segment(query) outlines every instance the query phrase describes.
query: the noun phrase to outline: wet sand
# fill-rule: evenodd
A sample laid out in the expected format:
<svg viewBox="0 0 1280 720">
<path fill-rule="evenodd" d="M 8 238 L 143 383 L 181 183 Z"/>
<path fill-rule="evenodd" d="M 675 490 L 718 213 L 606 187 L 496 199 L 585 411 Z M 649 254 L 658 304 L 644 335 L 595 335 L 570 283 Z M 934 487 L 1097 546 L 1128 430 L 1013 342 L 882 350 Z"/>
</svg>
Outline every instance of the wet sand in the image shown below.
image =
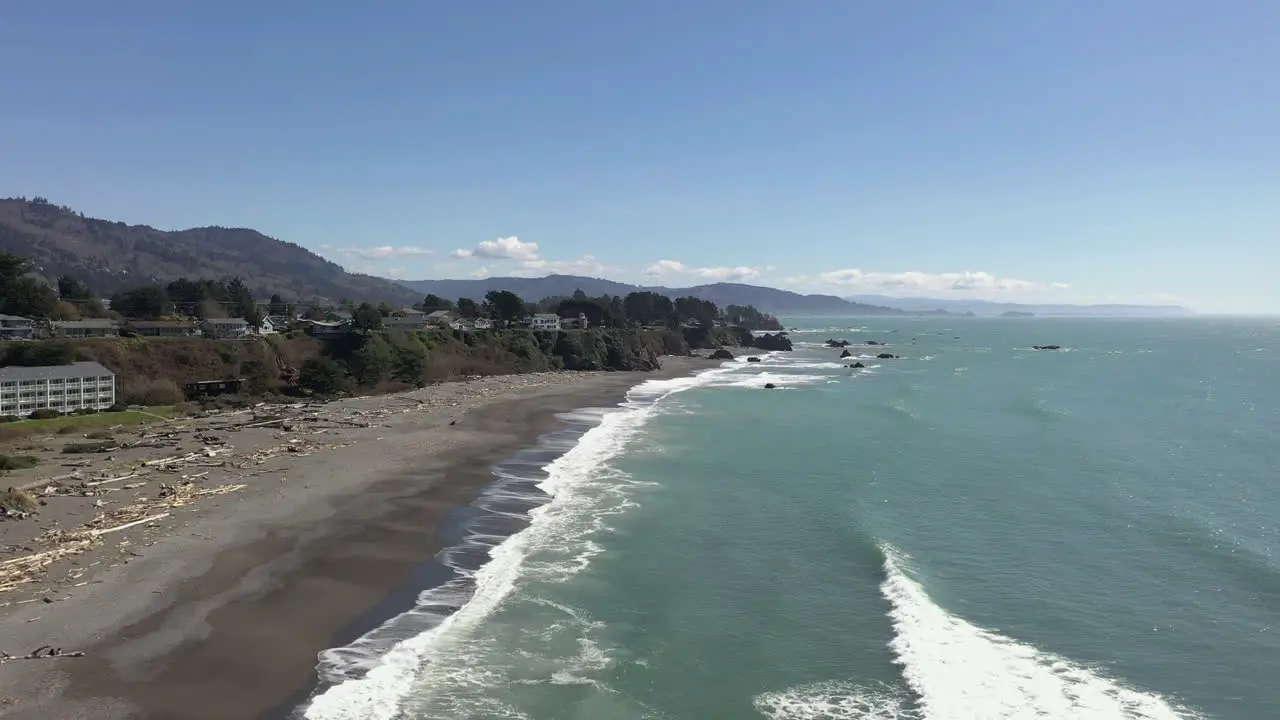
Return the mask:
<svg viewBox="0 0 1280 720">
<path fill-rule="evenodd" d="M 471 501 L 490 479 L 490 468 L 558 426 L 556 414 L 580 408 L 617 405 L 629 388 L 646 380 L 682 376 L 715 364 L 700 359 L 668 358 L 662 371 L 651 373 L 598 373 L 566 375 L 556 381 L 464 398 L 437 411 L 400 414 L 375 427 L 351 430 L 352 444 L 303 457 L 284 458 L 277 473 L 255 477 L 252 486 L 195 512 L 193 519 L 144 549 L 129 562 L 84 576 L 89 582 L 54 604 L 34 602 L 0 614 L 0 648 L 16 655 L 45 644 L 86 651 L 84 658 L 16 660 L 0 665 L 0 716 L 23 719 L 76 718 L 103 720 L 121 718 L 281 718 L 314 687 L 317 652 L 346 641 L 375 622 L 381 604 L 441 549 L 437 529 L 450 511 Z M 458 390 L 440 385 L 408 394 L 415 397 Z M 390 399 L 361 399 L 371 408 Z"/>
</svg>

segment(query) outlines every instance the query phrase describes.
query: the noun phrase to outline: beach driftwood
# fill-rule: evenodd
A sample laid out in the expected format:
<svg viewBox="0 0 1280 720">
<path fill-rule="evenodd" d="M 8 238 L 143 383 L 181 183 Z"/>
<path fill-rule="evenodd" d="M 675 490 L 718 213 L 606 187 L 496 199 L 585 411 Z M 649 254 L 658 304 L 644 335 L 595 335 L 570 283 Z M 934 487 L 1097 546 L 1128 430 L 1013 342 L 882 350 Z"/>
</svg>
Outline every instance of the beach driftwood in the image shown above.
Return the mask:
<svg viewBox="0 0 1280 720">
<path fill-rule="evenodd" d="M 18 660 L 29 660 L 63 658 L 77 658 L 86 656 L 85 651 L 65 651 L 59 647 L 45 645 L 37 648 L 28 654 L 20 656 L 13 655 L 0 650 L 0 664 L 11 661 Z"/>
</svg>

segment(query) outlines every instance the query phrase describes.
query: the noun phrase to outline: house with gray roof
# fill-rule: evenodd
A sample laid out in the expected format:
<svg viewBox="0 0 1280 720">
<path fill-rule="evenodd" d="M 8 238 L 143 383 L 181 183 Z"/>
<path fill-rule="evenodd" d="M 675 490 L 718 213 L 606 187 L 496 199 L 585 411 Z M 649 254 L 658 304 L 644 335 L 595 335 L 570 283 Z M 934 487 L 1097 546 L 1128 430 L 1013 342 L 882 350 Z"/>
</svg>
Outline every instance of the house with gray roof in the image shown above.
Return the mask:
<svg viewBox="0 0 1280 720">
<path fill-rule="evenodd" d="M 250 324 L 244 318 L 208 318 L 203 323 L 204 332 L 208 336 L 220 339 L 231 339 L 244 338 L 250 334 Z"/>
<path fill-rule="evenodd" d="M 69 365 L 28 367 L 11 366 L 0 368 L 0 415 L 28 416 L 36 410 L 48 408 L 67 413 L 86 408 L 102 410 L 115 405 L 115 374 L 97 362 L 77 362 Z"/>
<path fill-rule="evenodd" d="M 446 310 L 436 310 L 426 315 L 425 318 L 427 324 L 443 327 L 449 326 L 456 318 L 456 313 Z"/>
<path fill-rule="evenodd" d="M 34 320 L 24 317 L 4 314 L 0 314 L 0 340 L 29 340 L 33 338 L 34 330 Z"/>
<path fill-rule="evenodd" d="M 86 319 L 74 321 L 55 321 L 51 323 L 51 333 L 53 337 L 63 338 L 119 337 L 120 327 L 117 322 L 107 319 Z"/>
<path fill-rule="evenodd" d="M 179 320 L 157 320 L 155 321 L 130 321 L 128 327 L 137 335 L 143 337 L 168 338 L 191 337 L 199 334 L 199 328 L 194 322 Z"/>
</svg>

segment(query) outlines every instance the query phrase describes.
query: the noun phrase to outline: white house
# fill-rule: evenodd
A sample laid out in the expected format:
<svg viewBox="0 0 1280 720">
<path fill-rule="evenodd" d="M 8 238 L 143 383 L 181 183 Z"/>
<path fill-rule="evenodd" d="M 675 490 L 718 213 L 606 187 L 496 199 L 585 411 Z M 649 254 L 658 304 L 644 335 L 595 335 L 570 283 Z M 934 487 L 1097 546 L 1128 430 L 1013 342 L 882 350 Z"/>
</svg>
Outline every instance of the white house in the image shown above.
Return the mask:
<svg viewBox="0 0 1280 720">
<path fill-rule="evenodd" d="M 31 340 L 34 332 L 34 320 L 19 316 L 0 314 L 0 340 Z"/>
<path fill-rule="evenodd" d="M 65 413 L 85 408 L 100 410 L 111 407 L 115 402 L 115 374 L 97 362 L 78 362 L 70 365 L 60 366 L 20 367 L 13 366 L 0 368 L 0 415 L 28 416 L 37 409 L 50 408 Z"/>
<path fill-rule="evenodd" d="M 244 318 L 209 318 L 204 321 L 203 325 L 205 334 L 218 339 L 234 339 L 246 337 L 249 333 L 249 324 Z"/>
<path fill-rule="evenodd" d="M 268 316 L 263 318 L 262 322 L 258 329 L 259 334 L 263 335 L 272 334 L 276 334 L 278 331 L 275 322 L 271 317 Z"/>
<path fill-rule="evenodd" d="M 532 316 L 530 320 L 530 328 L 536 331 L 559 331 L 561 328 L 561 320 L 559 316 L 555 314 L 548 314 L 540 313 Z"/>
<path fill-rule="evenodd" d="M 492 329 L 492 322 L 487 318 L 480 317 L 475 319 L 472 322 L 474 329 L 479 330 L 487 330 Z"/>
</svg>

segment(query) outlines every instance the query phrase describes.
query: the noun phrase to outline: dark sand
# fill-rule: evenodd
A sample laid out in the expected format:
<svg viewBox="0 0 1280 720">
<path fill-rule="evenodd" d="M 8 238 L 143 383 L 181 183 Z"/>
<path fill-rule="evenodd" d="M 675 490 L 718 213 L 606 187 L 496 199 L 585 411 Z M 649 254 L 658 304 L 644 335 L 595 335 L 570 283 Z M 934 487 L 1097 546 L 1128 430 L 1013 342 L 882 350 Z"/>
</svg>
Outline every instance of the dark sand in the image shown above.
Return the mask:
<svg viewBox="0 0 1280 720">
<path fill-rule="evenodd" d="M 441 548 L 437 530 L 450 509 L 469 503 L 490 480 L 490 468 L 558 426 L 556 414 L 584 407 L 616 405 L 639 382 L 689 374 L 714 364 L 695 359 L 669 358 L 660 372 L 580 374 L 559 382 L 489 396 L 443 413 L 407 415 L 390 426 L 367 429 L 368 441 L 289 462 L 290 489 L 253 494 L 209 511 L 173 538 L 148 548 L 142 561 L 100 572 L 87 591 L 65 601 L 0 617 L 0 641 L 20 649 L 47 643 L 89 651 L 85 658 L 9 662 L 0 666 L 0 716 L 24 720 L 146 718 L 236 719 L 284 717 L 314 687 L 317 652 L 347 641 L 379 620 L 387 597 L 410 580 Z"/>
</svg>

